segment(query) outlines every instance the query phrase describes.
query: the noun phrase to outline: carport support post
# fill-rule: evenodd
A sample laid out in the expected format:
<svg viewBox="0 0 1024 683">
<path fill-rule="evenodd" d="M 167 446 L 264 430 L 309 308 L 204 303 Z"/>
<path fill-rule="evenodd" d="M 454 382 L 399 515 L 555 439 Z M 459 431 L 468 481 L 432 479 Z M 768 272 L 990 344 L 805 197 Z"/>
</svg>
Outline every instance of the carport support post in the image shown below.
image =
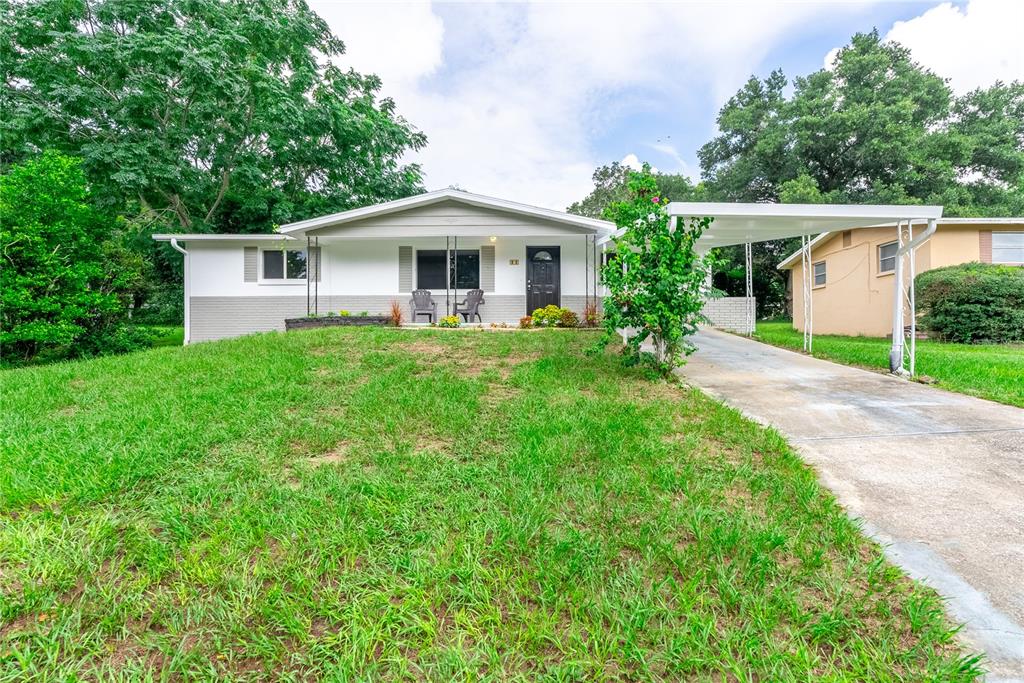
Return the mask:
<svg viewBox="0 0 1024 683">
<path fill-rule="evenodd" d="M 898 249 L 896 259 L 894 277 L 894 297 L 892 323 L 892 344 L 889 359 L 890 371 L 895 374 L 904 374 L 904 344 L 903 271 L 904 255 L 903 220 L 897 222 Z"/>
<path fill-rule="evenodd" d="M 752 269 L 752 244 L 748 241 L 745 245 L 745 263 L 746 287 L 745 318 L 745 324 L 747 335 L 752 336 L 754 329 L 754 316 L 751 305 L 753 296 Z"/>
</svg>

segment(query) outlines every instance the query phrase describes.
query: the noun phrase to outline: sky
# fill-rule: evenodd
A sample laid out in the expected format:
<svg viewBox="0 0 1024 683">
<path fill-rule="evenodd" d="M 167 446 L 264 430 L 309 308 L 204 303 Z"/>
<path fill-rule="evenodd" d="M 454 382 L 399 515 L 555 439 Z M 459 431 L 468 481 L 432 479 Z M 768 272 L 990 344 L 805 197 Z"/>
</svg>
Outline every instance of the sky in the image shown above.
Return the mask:
<svg viewBox="0 0 1024 683">
<path fill-rule="evenodd" d="M 589 193 L 594 168 L 617 160 L 634 166 L 645 160 L 661 171 L 700 177 L 697 149 L 715 135 L 717 111 L 752 74 L 762 78 L 778 67 L 791 79 L 823 68 L 854 33 L 873 30 L 910 48 L 915 60 L 947 79 L 956 93 L 1024 77 L 1024 48 L 1019 35 L 1024 22 L 1024 0 L 964 0 L 960 2 L 918 2 L 773 0 L 655 3 L 614 2 L 508 3 L 353 2 L 310 0 L 309 4 L 347 45 L 342 65 L 382 77 L 382 95 L 395 100 L 399 114 L 428 137 L 427 147 L 406 157 L 422 165 L 428 191 L 455 185 L 468 191 L 560 210 Z"/>
</svg>

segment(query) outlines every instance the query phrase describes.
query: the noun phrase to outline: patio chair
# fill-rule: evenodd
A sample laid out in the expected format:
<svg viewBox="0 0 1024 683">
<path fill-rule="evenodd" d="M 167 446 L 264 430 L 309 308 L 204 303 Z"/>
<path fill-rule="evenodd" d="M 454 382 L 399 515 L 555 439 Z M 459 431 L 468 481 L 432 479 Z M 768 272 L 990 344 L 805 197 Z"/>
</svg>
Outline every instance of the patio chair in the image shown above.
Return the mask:
<svg viewBox="0 0 1024 683">
<path fill-rule="evenodd" d="M 423 289 L 417 289 L 412 292 L 412 298 L 410 299 L 411 321 L 417 322 L 418 315 L 425 315 L 429 316 L 429 323 L 437 323 L 437 304 L 433 299 L 429 290 Z"/>
<path fill-rule="evenodd" d="M 483 289 L 472 289 L 467 292 L 466 299 L 456 304 L 455 311 L 457 315 L 462 315 L 465 322 L 470 322 L 474 316 L 479 322 L 483 322 L 479 310 L 479 306 L 484 304 L 483 293 Z"/>
</svg>

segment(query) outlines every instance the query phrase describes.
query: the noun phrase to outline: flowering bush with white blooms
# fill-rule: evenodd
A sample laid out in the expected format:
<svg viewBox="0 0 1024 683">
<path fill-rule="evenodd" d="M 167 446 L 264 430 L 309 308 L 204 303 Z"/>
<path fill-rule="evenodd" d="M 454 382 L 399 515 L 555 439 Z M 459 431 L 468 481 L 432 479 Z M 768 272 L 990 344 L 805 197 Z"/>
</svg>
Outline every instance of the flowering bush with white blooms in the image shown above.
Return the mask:
<svg viewBox="0 0 1024 683">
<path fill-rule="evenodd" d="M 614 240 L 615 256 L 601 271 L 601 281 L 610 291 L 604 302 L 605 344 L 620 330 L 629 329 L 633 331 L 626 344 L 625 353 L 632 362 L 647 361 L 664 373 L 671 372 L 694 347 L 685 339 L 694 333 L 703 318 L 704 289 L 710 266 L 708 260 L 698 256 L 694 248 L 696 241 L 711 223 L 711 218 L 695 218 L 686 223 L 682 221 L 673 229 L 666 209 L 669 199 L 658 195 L 657 185 L 648 165 L 642 171 L 631 172 L 628 182 L 630 199 L 610 205 L 604 215 L 625 232 Z M 653 353 L 640 351 L 648 339 L 653 344 Z"/>
</svg>

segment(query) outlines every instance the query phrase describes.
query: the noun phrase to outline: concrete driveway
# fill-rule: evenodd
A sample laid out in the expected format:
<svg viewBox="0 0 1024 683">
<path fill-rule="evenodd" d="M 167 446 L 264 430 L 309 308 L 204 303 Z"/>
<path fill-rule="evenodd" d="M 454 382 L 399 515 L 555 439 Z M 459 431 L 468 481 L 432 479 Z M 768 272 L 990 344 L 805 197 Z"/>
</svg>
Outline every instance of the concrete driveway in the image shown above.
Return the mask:
<svg viewBox="0 0 1024 683">
<path fill-rule="evenodd" d="M 697 351 L 679 372 L 685 380 L 786 435 L 853 517 L 860 518 L 894 562 L 947 597 L 951 617 L 966 624 L 963 634 L 970 648 L 986 652 L 990 681 L 1024 681 L 1024 410 L 940 390 L 889 376 L 827 362 L 717 331 L 703 330 L 696 336 Z"/>
</svg>

